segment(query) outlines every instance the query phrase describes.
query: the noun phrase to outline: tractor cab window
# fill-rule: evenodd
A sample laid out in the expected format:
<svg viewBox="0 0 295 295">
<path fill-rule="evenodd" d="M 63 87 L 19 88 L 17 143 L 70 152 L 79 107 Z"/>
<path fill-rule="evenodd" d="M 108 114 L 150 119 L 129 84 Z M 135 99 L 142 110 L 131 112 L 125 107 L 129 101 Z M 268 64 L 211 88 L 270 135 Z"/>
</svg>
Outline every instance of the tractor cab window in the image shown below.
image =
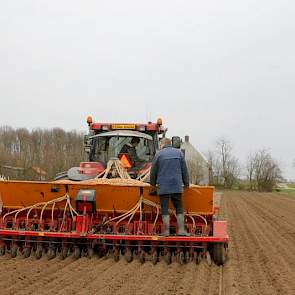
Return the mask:
<svg viewBox="0 0 295 295">
<path fill-rule="evenodd" d="M 115 157 L 117 158 L 125 145 L 131 146 L 131 141 L 133 137 L 119 136 L 115 136 L 111 137 L 99 137 L 93 138 L 93 141 L 90 153 L 90 161 L 100 161 L 106 164 L 108 160 Z M 138 157 L 144 162 L 148 162 L 152 160 L 154 155 L 154 150 L 153 141 L 148 140 L 143 138 L 138 138 L 139 142 L 136 147 L 136 153 Z"/>
</svg>

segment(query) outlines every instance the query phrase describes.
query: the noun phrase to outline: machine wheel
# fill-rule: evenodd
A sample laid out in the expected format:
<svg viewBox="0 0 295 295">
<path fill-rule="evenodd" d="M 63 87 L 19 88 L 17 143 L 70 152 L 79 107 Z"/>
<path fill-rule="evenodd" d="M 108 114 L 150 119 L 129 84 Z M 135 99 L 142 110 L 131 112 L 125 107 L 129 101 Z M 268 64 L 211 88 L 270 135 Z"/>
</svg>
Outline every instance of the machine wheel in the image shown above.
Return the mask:
<svg viewBox="0 0 295 295">
<path fill-rule="evenodd" d="M 133 258 L 132 251 L 129 249 L 127 249 L 125 253 L 125 258 L 128 263 L 132 262 Z"/>
<path fill-rule="evenodd" d="M 55 248 L 51 247 L 49 247 L 47 252 L 47 256 L 48 260 L 50 260 L 54 258 L 55 258 L 56 254 L 56 252 Z"/>
<path fill-rule="evenodd" d="M 16 246 L 12 246 L 11 249 L 11 258 L 15 258 L 17 255 L 18 247 Z"/>
<path fill-rule="evenodd" d="M 116 247 L 113 251 L 113 253 L 114 261 L 117 262 L 119 261 L 120 255 L 119 251 Z"/>
<path fill-rule="evenodd" d="M 182 266 L 185 262 L 185 256 L 183 251 L 180 251 L 178 255 L 179 261 L 179 262 Z"/>
<path fill-rule="evenodd" d="M 158 261 L 158 255 L 156 251 L 155 250 L 152 254 L 152 261 L 153 265 L 156 265 Z"/>
<path fill-rule="evenodd" d="M 87 256 L 89 259 L 93 258 L 94 254 L 94 249 L 92 247 L 88 247 L 87 250 Z"/>
<path fill-rule="evenodd" d="M 73 252 L 73 256 L 76 260 L 77 259 L 81 257 L 81 249 L 77 246 L 75 246 Z"/>
<path fill-rule="evenodd" d="M 164 259 L 167 265 L 171 264 L 172 260 L 171 252 L 169 251 L 165 254 Z"/>
<path fill-rule="evenodd" d="M 214 262 L 218 265 L 223 265 L 225 263 L 226 257 L 226 251 L 224 243 L 216 243 L 218 244 L 214 244 L 213 249 L 213 258 Z"/>
<path fill-rule="evenodd" d="M 5 254 L 5 247 L 6 246 L 2 245 L 0 247 L 0 256 L 6 255 Z"/>
<path fill-rule="evenodd" d="M 29 247 L 24 247 L 23 251 L 23 255 L 25 259 L 26 258 L 30 257 L 31 252 L 31 248 Z"/>
<path fill-rule="evenodd" d="M 145 252 L 143 251 L 141 251 L 139 257 L 140 262 L 141 264 L 145 263 Z"/>
</svg>

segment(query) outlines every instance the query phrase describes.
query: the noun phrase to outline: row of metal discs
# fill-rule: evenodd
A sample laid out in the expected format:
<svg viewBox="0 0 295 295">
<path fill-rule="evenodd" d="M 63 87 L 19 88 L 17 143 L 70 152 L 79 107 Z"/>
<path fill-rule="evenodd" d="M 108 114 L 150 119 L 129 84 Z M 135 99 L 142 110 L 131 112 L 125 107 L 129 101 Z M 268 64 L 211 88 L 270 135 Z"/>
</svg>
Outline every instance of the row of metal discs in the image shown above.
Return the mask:
<svg viewBox="0 0 295 295">
<path fill-rule="evenodd" d="M 39 260 L 42 256 L 46 256 L 49 260 L 59 256 L 60 259 L 64 259 L 70 257 L 77 259 L 81 257 L 86 257 L 91 258 L 96 255 L 93 248 L 90 247 L 86 248 L 81 248 L 78 246 L 73 246 L 71 249 L 67 247 L 62 247 L 58 249 L 54 246 L 50 246 L 46 248 L 42 247 L 42 245 L 37 245 L 35 249 L 28 247 L 20 247 L 17 245 L 12 245 L 9 250 L 5 246 L 1 245 L 0 248 L 0 256 L 5 255 L 5 253 L 9 253 L 12 258 L 14 258 L 18 255 L 27 258 L 33 255 Z M 105 253 L 99 252 L 97 257 L 113 257 L 114 261 L 119 261 L 120 257 L 124 257 L 127 262 L 132 262 L 134 258 L 138 258 L 141 263 L 143 263 L 148 260 L 152 262 L 155 266 L 160 259 L 161 256 L 168 265 L 174 261 L 181 263 L 179 264 L 184 264 L 192 261 L 199 264 L 202 258 L 202 253 L 195 252 L 191 255 L 188 251 L 186 252 L 180 251 L 177 253 L 172 253 L 168 251 L 166 254 L 159 253 L 155 251 L 150 254 L 146 253 L 145 251 L 141 251 L 137 253 L 132 251 L 128 248 L 123 251 L 116 247 L 111 250 Z"/>
</svg>

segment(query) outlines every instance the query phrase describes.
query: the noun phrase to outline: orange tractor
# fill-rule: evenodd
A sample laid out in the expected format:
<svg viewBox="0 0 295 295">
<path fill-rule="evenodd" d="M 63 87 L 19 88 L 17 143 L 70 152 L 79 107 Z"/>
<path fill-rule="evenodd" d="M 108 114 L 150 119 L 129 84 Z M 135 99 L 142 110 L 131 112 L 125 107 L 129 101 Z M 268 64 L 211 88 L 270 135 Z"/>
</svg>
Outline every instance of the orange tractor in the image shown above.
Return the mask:
<svg viewBox="0 0 295 295">
<path fill-rule="evenodd" d="M 20 255 L 27 257 L 34 255 L 37 259 L 45 255 L 50 259 L 59 256 L 62 260 L 69 256 L 76 257 L 111 256 L 116 262 L 122 255 L 129 263 L 136 256 L 142 262 L 150 260 L 155 264 L 163 258 L 168 264 L 175 260 L 182 264 L 192 260 L 198 263 L 205 257 L 211 264 L 211 256 L 217 265 L 221 265 L 225 262 L 228 243 L 227 222 L 218 219 L 216 215 L 217 210 L 214 206 L 214 188 L 210 186 L 200 186 L 192 185 L 184 190 L 183 205 L 185 213 L 186 230 L 191 236 L 178 236 L 174 210 L 170 209 L 171 221 L 169 237 L 163 236 L 163 226 L 158 196 L 149 196 L 150 187 L 148 183 L 150 163 L 159 147 L 159 139 L 166 134 L 160 119 L 156 123 L 140 124 L 121 124 L 93 123 L 92 118 L 88 116 L 89 133 L 85 138 L 85 149 L 88 161 L 57 175 L 56 180 L 47 182 L 0 180 L 0 255 L 8 253 L 13 257 Z M 140 139 L 137 147 L 138 163 L 121 150 L 134 136 Z M 180 139 L 174 136 L 173 143 L 175 147 L 179 147 Z"/>
</svg>

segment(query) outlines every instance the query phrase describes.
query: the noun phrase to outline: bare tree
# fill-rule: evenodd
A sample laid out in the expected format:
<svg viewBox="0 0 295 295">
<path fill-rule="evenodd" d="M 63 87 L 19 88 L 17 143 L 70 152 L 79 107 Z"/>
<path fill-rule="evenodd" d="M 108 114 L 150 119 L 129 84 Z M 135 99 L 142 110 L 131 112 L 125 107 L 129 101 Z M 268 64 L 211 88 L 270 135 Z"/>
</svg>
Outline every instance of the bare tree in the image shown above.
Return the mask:
<svg viewBox="0 0 295 295">
<path fill-rule="evenodd" d="M 249 155 L 247 165 L 247 177 L 249 181 L 250 187 L 251 190 L 266 191 L 272 191 L 278 181 L 282 179 L 281 171 L 277 162 L 273 159 L 269 151 L 265 150 L 256 151 L 258 152 Z"/>
<path fill-rule="evenodd" d="M 210 185 L 220 186 L 223 185 L 222 171 L 222 167 L 219 155 L 216 151 L 209 150 L 208 154 L 208 158 L 209 176 L 209 181 Z"/>
<path fill-rule="evenodd" d="M 237 158 L 233 156 L 231 142 L 223 138 L 218 140 L 214 151 L 209 151 L 208 154 L 209 176 L 209 181 L 211 185 L 222 186 L 226 188 L 232 188 L 238 177 L 240 172 L 240 168 L 239 163 Z"/>
<path fill-rule="evenodd" d="M 249 184 L 249 190 L 252 191 L 257 189 L 255 179 L 255 167 L 256 157 L 251 152 L 248 156 L 246 165 L 247 177 Z"/>
<path fill-rule="evenodd" d="M 214 156 L 213 152 L 209 150 L 208 153 L 208 162 L 209 178 L 209 185 L 214 185 L 214 173 L 213 166 Z"/>
<path fill-rule="evenodd" d="M 221 138 L 217 143 L 217 152 L 219 156 L 219 159 L 221 167 L 221 175 L 223 180 L 223 184 L 225 188 L 232 188 L 237 179 L 239 175 L 239 171 L 240 171 L 238 160 L 237 158 L 233 156 L 232 151 L 232 145 L 230 141 L 225 139 L 226 138 Z"/>
</svg>

